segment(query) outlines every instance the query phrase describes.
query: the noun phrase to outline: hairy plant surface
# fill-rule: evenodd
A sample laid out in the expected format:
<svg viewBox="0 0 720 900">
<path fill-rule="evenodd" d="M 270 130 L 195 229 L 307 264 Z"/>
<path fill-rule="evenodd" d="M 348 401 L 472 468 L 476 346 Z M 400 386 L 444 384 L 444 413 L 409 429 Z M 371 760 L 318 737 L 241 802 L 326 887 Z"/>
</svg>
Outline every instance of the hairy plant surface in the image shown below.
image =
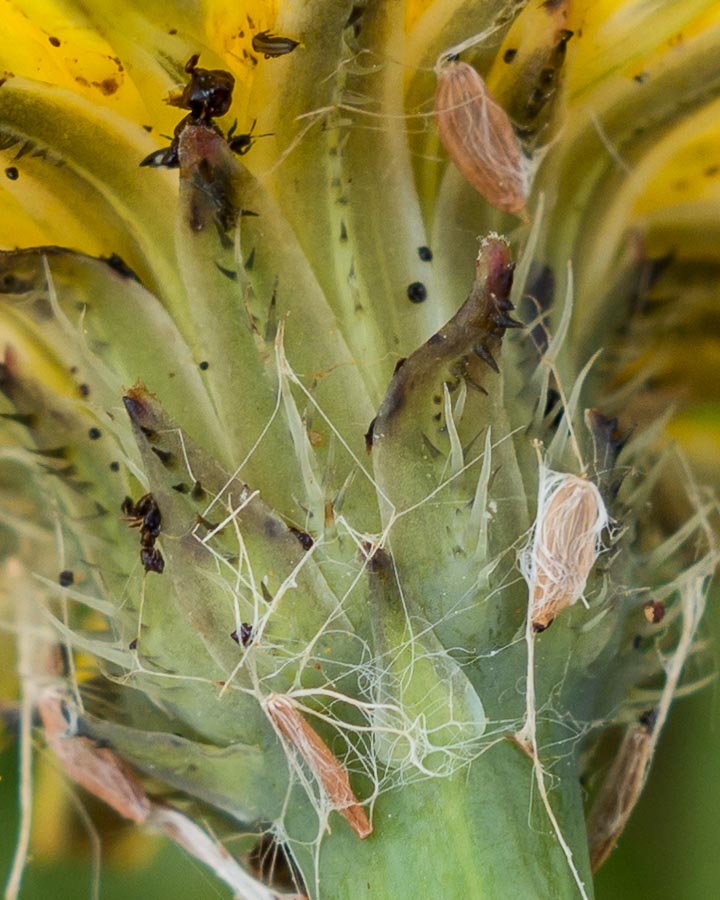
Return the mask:
<svg viewBox="0 0 720 900">
<path fill-rule="evenodd" d="M 702 405 L 717 401 L 705 375 L 716 331 L 720 12 L 712 1 L 435 0 L 137 3 L 12 2 L 5 6 L 9 38 L 0 49 L 0 143 L 4 172 L 0 226 L 0 459 L 4 650 L 16 659 L 17 676 L 3 684 L 22 743 L 22 823 L 7 896 L 17 897 L 30 837 L 33 734 L 68 777 L 143 829 L 161 831 L 204 862 L 241 897 L 592 897 L 592 876 L 616 843 L 643 787 L 673 697 L 707 680 L 710 667 L 695 636 L 718 557 L 715 501 L 692 474 L 707 469 Z M 671 436 L 684 438 L 690 460 L 673 448 Z"/>
</svg>

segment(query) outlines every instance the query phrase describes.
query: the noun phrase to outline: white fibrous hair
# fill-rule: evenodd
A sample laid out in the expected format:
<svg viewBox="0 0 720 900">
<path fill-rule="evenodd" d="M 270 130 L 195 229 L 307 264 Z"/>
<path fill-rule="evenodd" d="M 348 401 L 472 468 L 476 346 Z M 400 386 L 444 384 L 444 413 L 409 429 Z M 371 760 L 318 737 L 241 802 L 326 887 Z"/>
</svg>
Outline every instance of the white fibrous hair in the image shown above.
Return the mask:
<svg viewBox="0 0 720 900">
<path fill-rule="evenodd" d="M 587 479 L 569 474 L 553 472 L 541 465 L 539 481 L 537 517 L 528 542 L 519 555 L 520 568 L 530 590 L 533 629 L 543 631 L 563 609 L 576 603 L 583 596 L 588 577 L 602 548 L 601 535 L 610 522 L 607 510 L 597 486 Z"/>
</svg>

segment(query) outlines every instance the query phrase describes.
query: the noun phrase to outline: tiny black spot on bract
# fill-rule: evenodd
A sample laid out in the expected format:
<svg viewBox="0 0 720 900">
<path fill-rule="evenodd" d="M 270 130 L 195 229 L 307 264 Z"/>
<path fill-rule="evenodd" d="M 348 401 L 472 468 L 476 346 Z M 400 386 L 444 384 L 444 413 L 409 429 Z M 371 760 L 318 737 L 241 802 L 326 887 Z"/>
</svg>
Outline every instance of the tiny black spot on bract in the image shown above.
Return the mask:
<svg viewBox="0 0 720 900">
<path fill-rule="evenodd" d="M 131 641 L 129 645 L 128 645 L 130 650 L 136 650 L 138 645 L 138 641 L 137 638 L 136 638 Z"/>
<path fill-rule="evenodd" d="M 425 246 L 418 247 L 418 252 L 419 258 L 423 261 L 431 261 L 433 257 L 432 251 L 429 247 Z"/>
<path fill-rule="evenodd" d="M 91 440 L 98 440 L 101 436 L 101 432 L 98 428 L 94 427 L 89 429 L 88 435 Z"/>
<path fill-rule="evenodd" d="M 200 361 L 199 366 L 200 370 L 205 371 L 209 368 L 209 362 L 207 361 Z"/>
<path fill-rule="evenodd" d="M 407 289 L 407 295 L 409 300 L 414 303 L 421 303 L 427 299 L 427 291 L 423 283 L 419 282 L 412 282 Z"/>
<path fill-rule="evenodd" d="M 515 58 L 518 52 L 516 48 L 507 49 L 503 55 L 503 61 L 508 64 L 512 62 Z"/>
<path fill-rule="evenodd" d="M 74 573 L 70 570 L 63 570 L 59 575 L 59 584 L 63 587 L 67 587 L 71 586 L 74 582 Z"/>
<path fill-rule="evenodd" d="M 54 36 L 49 36 L 48 38 L 49 42 L 52 46 L 58 48 L 61 44 L 61 43 L 60 39 Z"/>
<path fill-rule="evenodd" d="M 90 393 L 90 389 L 88 385 L 83 383 L 79 385 L 79 392 L 82 397 L 88 397 Z"/>
<path fill-rule="evenodd" d="M 19 175 L 19 170 L 14 166 L 10 166 L 5 169 L 5 174 L 8 179 L 13 181 L 18 179 Z"/>
<path fill-rule="evenodd" d="M 111 462 L 109 467 L 111 471 L 116 472 L 118 472 L 120 468 L 120 464 L 118 462 L 114 461 L 112 462 Z"/>
</svg>

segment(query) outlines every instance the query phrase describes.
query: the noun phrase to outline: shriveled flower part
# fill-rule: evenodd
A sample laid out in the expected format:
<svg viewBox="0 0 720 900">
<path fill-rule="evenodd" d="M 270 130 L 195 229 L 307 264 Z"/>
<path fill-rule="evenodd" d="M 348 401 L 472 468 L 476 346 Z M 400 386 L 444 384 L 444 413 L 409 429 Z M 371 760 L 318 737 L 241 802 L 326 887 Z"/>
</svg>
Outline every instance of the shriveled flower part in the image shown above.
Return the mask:
<svg viewBox="0 0 720 900">
<path fill-rule="evenodd" d="M 608 513 L 598 487 L 587 479 L 573 475 L 554 472 L 542 467 L 540 471 L 537 514 L 530 539 L 520 556 L 520 567 L 532 596 L 532 623 L 535 631 L 544 631 L 558 614 L 582 598 L 589 574 L 602 548 L 601 536 L 609 523 Z"/>
<path fill-rule="evenodd" d="M 518 214 L 524 209 L 529 193 L 532 164 L 524 155 L 507 114 L 491 96 L 483 79 L 471 65 L 463 62 L 452 62 L 440 68 L 435 99 L 435 115 L 440 138 L 449 156 L 471 186 L 493 206 L 502 211 Z"/>
</svg>

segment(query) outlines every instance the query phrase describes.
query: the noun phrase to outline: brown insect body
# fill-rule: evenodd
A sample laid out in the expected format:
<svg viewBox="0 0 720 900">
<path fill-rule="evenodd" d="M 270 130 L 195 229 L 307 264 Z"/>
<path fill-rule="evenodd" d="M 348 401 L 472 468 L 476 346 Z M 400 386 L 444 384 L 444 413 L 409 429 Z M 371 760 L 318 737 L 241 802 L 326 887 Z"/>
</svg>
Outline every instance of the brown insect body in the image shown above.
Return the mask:
<svg viewBox="0 0 720 900">
<path fill-rule="evenodd" d="M 528 194 L 528 164 L 508 116 L 491 96 L 483 80 L 473 67 L 464 62 L 452 62 L 440 69 L 435 97 L 435 113 L 440 139 L 450 158 L 470 184 L 494 207 L 505 212 L 517 214 L 524 209 Z"/>
</svg>

